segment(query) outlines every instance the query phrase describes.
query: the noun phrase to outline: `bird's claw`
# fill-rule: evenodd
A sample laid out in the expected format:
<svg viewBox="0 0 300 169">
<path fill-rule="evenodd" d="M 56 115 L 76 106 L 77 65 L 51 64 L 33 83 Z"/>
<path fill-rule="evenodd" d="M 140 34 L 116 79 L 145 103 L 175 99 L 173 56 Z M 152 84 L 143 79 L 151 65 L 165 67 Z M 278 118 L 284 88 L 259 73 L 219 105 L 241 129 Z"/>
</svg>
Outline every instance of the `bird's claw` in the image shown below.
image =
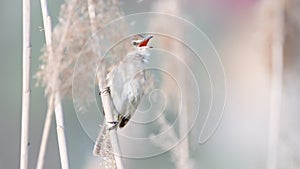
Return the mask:
<svg viewBox="0 0 300 169">
<path fill-rule="evenodd" d="M 101 91 L 100 89 L 99 95 L 105 94 L 106 93 L 110 94 L 110 87 L 107 87 L 103 88 Z"/>
<path fill-rule="evenodd" d="M 109 127 L 108 130 L 111 130 L 116 129 L 119 123 L 118 121 L 114 121 L 110 122 L 106 122 L 110 125 L 113 125 Z"/>
</svg>

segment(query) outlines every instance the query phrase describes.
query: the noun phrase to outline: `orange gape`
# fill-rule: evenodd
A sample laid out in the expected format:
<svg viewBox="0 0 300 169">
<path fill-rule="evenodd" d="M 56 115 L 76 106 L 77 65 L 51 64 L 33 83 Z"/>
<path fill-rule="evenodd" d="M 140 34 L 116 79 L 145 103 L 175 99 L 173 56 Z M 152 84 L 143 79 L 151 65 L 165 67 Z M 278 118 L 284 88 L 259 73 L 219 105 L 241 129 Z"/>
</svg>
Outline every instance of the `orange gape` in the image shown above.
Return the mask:
<svg viewBox="0 0 300 169">
<path fill-rule="evenodd" d="M 147 39 L 143 41 L 137 46 L 140 47 L 147 46 L 148 43 L 150 39 Z"/>
</svg>

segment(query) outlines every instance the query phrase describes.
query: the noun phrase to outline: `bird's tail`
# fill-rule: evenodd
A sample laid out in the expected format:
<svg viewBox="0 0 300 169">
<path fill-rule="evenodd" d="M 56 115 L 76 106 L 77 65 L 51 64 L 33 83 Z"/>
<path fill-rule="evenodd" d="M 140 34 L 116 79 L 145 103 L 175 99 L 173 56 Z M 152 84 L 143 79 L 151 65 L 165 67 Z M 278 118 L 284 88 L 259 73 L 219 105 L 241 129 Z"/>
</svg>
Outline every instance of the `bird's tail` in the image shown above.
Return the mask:
<svg viewBox="0 0 300 169">
<path fill-rule="evenodd" d="M 119 114 L 118 120 L 119 118 L 118 122 L 119 120 L 119 127 L 122 128 L 128 123 L 131 117 L 130 115 L 126 117 L 124 117 L 120 115 Z"/>
<path fill-rule="evenodd" d="M 109 146 L 106 144 L 110 144 L 109 133 L 106 128 L 105 121 L 104 121 L 100 131 L 99 132 L 97 139 L 96 139 L 93 151 L 93 155 L 96 156 L 103 156 L 101 155 L 103 150 L 104 148 L 104 150 Z"/>
</svg>

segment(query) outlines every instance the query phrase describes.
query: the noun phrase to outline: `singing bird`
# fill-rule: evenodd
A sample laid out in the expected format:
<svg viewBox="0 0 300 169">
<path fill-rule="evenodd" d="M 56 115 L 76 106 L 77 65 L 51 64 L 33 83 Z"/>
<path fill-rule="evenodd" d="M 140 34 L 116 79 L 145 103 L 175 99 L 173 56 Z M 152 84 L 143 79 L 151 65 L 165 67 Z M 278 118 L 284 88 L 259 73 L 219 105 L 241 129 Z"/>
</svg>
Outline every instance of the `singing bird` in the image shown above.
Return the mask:
<svg viewBox="0 0 300 169">
<path fill-rule="evenodd" d="M 104 125 L 99 133 L 96 141 L 94 147 L 93 154 L 96 156 L 100 156 L 101 154 L 106 152 L 107 145 L 105 144 L 109 138 L 108 136 L 108 130 L 116 129 L 117 127 L 122 128 L 127 124 L 135 112 L 145 92 L 146 79 L 145 72 L 145 67 L 150 55 L 149 48 L 153 48 L 148 45 L 149 40 L 154 36 L 148 36 L 144 37 L 143 35 L 137 34 L 131 40 L 130 46 L 131 50 L 126 54 L 120 62 L 111 69 L 107 75 L 107 86 L 106 90 L 111 94 L 111 98 L 113 103 L 114 111 L 116 121 L 112 122 L 108 122 Z M 107 124 L 113 124 L 108 126 Z"/>
<path fill-rule="evenodd" d="M 108 87 L 110 91 L 112 100 L 116 110 L 117 117 L 117 121 L 113 122 L 114 126 L 109 128 L 112 129 L 118 126 L 120 128 L 124 127 L 128 122 L 135 112 L 139 104 L 144 93 L 145 86 L 146 84 L 145 67 L 149 59 L 149 48 L 153 48 L 148 45 L 149 40 L 154 37 L 150 35 L 144 37 L 143 35 L 138 34 L 133 37 L 131 43 L 131 50 L 108 74 L 107 77 Z"/>
</svg>

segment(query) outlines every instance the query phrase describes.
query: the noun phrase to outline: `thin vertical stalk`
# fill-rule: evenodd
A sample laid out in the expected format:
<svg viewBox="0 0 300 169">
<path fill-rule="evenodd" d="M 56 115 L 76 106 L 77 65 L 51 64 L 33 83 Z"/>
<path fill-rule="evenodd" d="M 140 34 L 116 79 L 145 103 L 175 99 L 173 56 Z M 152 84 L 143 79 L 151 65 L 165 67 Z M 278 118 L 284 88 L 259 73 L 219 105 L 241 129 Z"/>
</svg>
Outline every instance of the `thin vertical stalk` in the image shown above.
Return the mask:
<svg viewBox="0 0 300 169">
<path fill-rule="evenodd" d="M 37 164 L 37 169 L 43 169 L 44 165 L 46 151 L 47 145 L 48 140 L 51 127 L 52 120 L 53 116 L 53 101 L 54 99 L 52 93 L 49 97 L 48 104 L 48 108 L 46 117 L 44 125 L 43 133 L 40 147 L 38 159 Z"/>
<path fill-rule="evenodd" d="M 176 169 L 191 168 L 192 164 L 190 164 L 192 161 L 189 154 L 189 137 L 187 136 L 189 116 L 189 102 L 189 97 L 190 93 L 188 81 L 186 78 L 187 71 L 181 66 L 179 61 L 173 60 L 163 60 L 165 68 L 173 72 L 173 76 L 180 81 L 182 91 L 181 96 L 184 101 L 183 102 L 181 110 L 179 113 L 179 119 L 178 128 L 179 132 L 177 136 L 174 128 L 173 134 L 170 134 L 168 138 L 170 140 L 174 140 L 174 142 L 179 142 L 183 137 L 183 139 L 171 152 L 172 160 L 174 164 Z M 161 33 L 170 34 L 170 33 L 179 37 L 183 37 L 184 27 L 176 22 L 167 25 L 161 24 L 166 20 L 163 20 L 159 18 L 154 18 L 150 27 L 156 31 Z M 182 13 L 181 12 L 182 0 L 161 0 L 154 3 L 153 9 L 159 12 L 171 14 L 179 17 Z M 177 56 L 184 62 L 188 63 L 188 58 L 185 57 L 186 55 L 182 46 L 174 40 L 170 39 L 160 41 L 160 47 L 168 50 L 173 52 Z M 166 79 L 163 83 L 164 92 L 165 91 L 169 94 L 167 95 L 174 97 L 173 100 L 179 100 L 180 95 L 174 95 L 173 87 L 170 87 L 170 84 Z M 158 121 L 162 128 L 166 125 L 170 126 L 166 120 L 160 120 Z M 176 111 L 171 106 L 167 111 Z M 176 29 L 173 29 L 169 26 L 176 27 Z M 163 147 L 161 143 L 157 144 Z"/>
<path fill-rule="evenodd" d="M 186 168 L 190 169 L 190 165 L 186 164 L 190 162 L 191 162 L 189 155 L 189 138 L 187 135 L 188 130 L 189 126 L 188 127 L 189 121 L 189 112 L 191 112 L 189 107 L 190 105 L 190 99 L 189 101 L 191 95 L 189 87 L 189 80 L 186 79 L 186 74 L 188 74 L 184 67 L 180 67 L 179 65 L 180 68 L 178 74 L 180 81 L 183 83 L 182 90 L 184 92 L 182 95 L 183 99 L 185 99 L 185 104 L 182 105 L 182 109 L 181 114 L 179 120 L 179 138 L 184 138 L 180 144 L 179 145 L 181 149 L 181 156 L 179 161 L 178 162 L 177 167 L 181 169 Z M 189 63 L 188 59 L 185 54 L 182 46 L 174 44 L 173 47 L 175 49 L 173 49 L 176 53 L 176 55 L 181 57 L 184 62 Z M 177 10 L 174 12 L 177 12 L 176 15 L 180 16 L 181 12 L 182 0 L 177 0 Z M 183 37 L 184 27 L 178 25 L 178 32 L 178 36 Z M 174 152 L 177 153 L 179 152 Z"/>
<path fill-rule="evenodd" d="M 22 70 L 23 68 L 22 77 L 22 108 L 21 141 L 20 163 L 20 169 L 27 169 L 28 167 L 28 160 L 29 138 L 29 126 L 30 94 L 30 60 L 31 54 L 30 33 L 30 0 L 23 0 L 23 20 L 23 49 Z"/>
<path fill-rule="evenodd" d="M 270 110 L 269 139 L 268 156 L 267 169 L 277 169 L 277 157 L 278 153 L 277 152 L 278 148 L 279 136 L 279 121 L 281 109 L 282 93 L 282 85 L 283 65 L 283 61 L 284 39 L 284 0 L 279 0 L 273 1 L 269 3 L 274 5 L 272 9 L 274 19 L 273 20 L 273 30 L 271 46 L 271 56 L 272 62 L 271 79 Z"/>
<path fill-rule="evenodd" d="M 47 140 L 49 133 L 51 125 L 53 109 L 53 105 L 55 108 L 55 114 L 57 129 L 57 133 L 59 149 L 61 164 L 62 169 L 69 169 L 68 155 L 67 152 L 66 139 L 64 130 L 63 109 L 62 111 L 61 99 L 60 94 L 58 88 L 58 78 L 59 72 L 55 71 L 54 73 L 53 71 L 54 77 L 53 82 L 50 84 L 51 92 L 49 99 L 50 104 L 49 105 L 47 114 L 44 128 L 42 141 L 40 150 L 39 159 L 37 166 L 38 169 L 43 168 L 45 152 L 46 152 Z M 47 2 L 46 0 L 41 0 L 41 4 L 43 19 L 45 34 L 46 43 L 48 54 L 49 52 L 49 63 L 53 63 L 54 55 L 53 57 L 52 38 L 52 32 L 51 19 L 48 13 Z M 50 65 L 54 66 L 56 65 L 52 64 Z M 54 101 L 54 106 L 53 104 Z"/>
<path fill-rule="evenodd" d="M 101 92 L 101 96 L 102 104 L 105 114 L 105 122 L 110 122 L 114 121 L 113 111 L 114 111 L 112 104 L 112 100 L 109 91 L 104 87 L 105 85 L 105 83 L 103 79 L 106 79 L 102 77 L 101 76 L 100 78 L 98 74 L 98 82 L 99 88 Z M 124 169 L 124 165 L 121 156 L 120 146 L 117 133 L 117 130 L 114 129 L 109 131 L 111 143 L 117 168 L 118 169 Z M 107 124 L 102 124 L 105 125 Z"/>
<path fill-rule="evenodd" d="M 109 92 L 106 87 L 105 78 L 106 80 L 105 74 L 106 76 L 104 67 L 101 67 L 101 72 L 98 72 L 98 83 L 101 94 L 102 105 L 105 113 L 105 119 L 107 119 L 103 122 L 110 122 L 114 121 L 114 117 L 113 114 L 114 110 L 114 106 L 112 104 L 112 100 Z M 109 131 L 110 137 L 110 139 L 116 164 L 117 168 L 118 169 L 124 169 L 124 165 L 121 156 L 120 146 L 118 138 L 117 131 L 115 130 L 111 130 Z M 92 34 L 96 33 L 95 22 L 95 8 L 92 0 L 87 0 L 88 6 L 89 18 L 90 16 L 91 32 Z M 93 49 L 95 53 L 100 52 L 100 50 L 96 50 L 99 48 L 97 46 L 93 45 Z M 98 45 L 99 40 L 97 36 L 95 35 L 93 36 L 94 40 L 98 43 L 92 43 Z M 102 124 L 105 125 L 107 124 Z"/>
<path fill-rule="evenodd" d="M 63 110 L 62 111 L 61 98 L 60 93 L 57 91 L 55 94 L 55 116 L 57 129 L 57 133 L 59 149 L 61 164 L 62 169 L 69 169 L 68 157 L 66 139 L 64 127 Z"/>
<path fill-rule="evenodd" d="M 44 166 L 45 156 L 46 153 L 48 140 L 51 127 L 53 115 L 54 98 L 53 94 L 50 94 L 50 96 L 48 96 L 48 108 L 44 125 L 43 133 L 38 157 L 37 166 L 36 168 L 39 169 L 43 169 Z M 48 15 L 48 11 L 47 4 L 45 0 L 40 0 L 43 18 L 43 22 L 45 33 L 45 37 L 46 41 L 47 49 L 48 52 L 50 57 L 48 58 L 49 62 L 51 61 L 52 53 L 53 52 L 52 49 L 51 32 L 49 32 L 49 27 L 51 30 L 51 23 L 50 19 L 51 18 L 47 19 Z"/>
</svg>

